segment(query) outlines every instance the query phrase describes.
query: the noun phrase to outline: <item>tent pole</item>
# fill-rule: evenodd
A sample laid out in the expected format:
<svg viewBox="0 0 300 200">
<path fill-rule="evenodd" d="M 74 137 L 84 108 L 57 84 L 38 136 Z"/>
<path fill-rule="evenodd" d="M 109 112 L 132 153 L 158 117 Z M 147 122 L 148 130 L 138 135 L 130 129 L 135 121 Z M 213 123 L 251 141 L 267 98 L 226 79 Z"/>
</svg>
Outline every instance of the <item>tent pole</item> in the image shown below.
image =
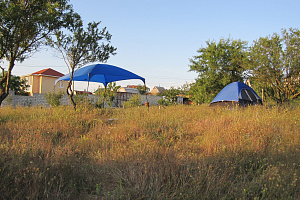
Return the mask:
<svg viewBox="0 0 300 200">
<path fill-rule="evenodd" d="M 146 96 L 146 100 L 145 104 L 148 108 L 148 113 L 149 111 L 149 105 L 150 107 L 147 95 L 147 89 L 145 81 L 144 83 L 145 90 Z"/>
<path fill-rule="evenodd" d="M 105 106 L 105 97 L 107 88 L 107 84 L 105 84 L 105 89 L 103 97 L 103 109 Z"/>
<path fill-rule="evenodd" d="M 87 91 L 88 93 L 89 84 L 90 78 L 90 74 L 88 74 L 88 80 Z"/>
</svg>

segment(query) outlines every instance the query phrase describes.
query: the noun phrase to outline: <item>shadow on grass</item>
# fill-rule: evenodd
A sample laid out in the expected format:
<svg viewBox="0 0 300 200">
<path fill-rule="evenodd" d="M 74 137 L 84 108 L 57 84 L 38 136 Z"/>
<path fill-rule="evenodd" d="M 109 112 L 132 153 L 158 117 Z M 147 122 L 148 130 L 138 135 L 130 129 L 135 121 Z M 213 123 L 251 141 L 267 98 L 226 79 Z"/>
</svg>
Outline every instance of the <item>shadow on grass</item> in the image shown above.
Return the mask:
<svg viewBox="0 0 300 200">
<path fill-rule="evenodd" d="M 43 153 L 38 153 L 33 157 L 25 153 L 21 157 L 3 154 L 0 161 L 0 187 L 1 199 L 256 199 L 299 199 L 300 195 L 299 188 L 300 161 L 299 150 L 288 150 L 290 151 L 264 154 L 251 152 L 241 152 L 234 154 L 218 155 L 195 160 L 179 160 L 172 152 L 164 153 L 159 151 L 145 155 L 138 155 L 121 160 L 111 160 L 104 163 L 98 163 L 83 156 L 66 156 L 63 160 L 49 161 Z"/>
</svg>

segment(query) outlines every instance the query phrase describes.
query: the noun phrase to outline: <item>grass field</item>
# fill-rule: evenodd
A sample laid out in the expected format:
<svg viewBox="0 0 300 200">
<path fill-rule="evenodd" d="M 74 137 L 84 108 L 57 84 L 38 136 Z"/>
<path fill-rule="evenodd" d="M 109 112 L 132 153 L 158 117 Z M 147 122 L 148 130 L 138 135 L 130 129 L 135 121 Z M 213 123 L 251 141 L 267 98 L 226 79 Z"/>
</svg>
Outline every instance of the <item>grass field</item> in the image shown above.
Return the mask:
<svg viewBox="0 0 300 200">
<path fill-rule="evenodd" d="M 76 112 L 68 107 L 48 108 L 26 107 L 13 108 L 9 107 L 0 108 L 0 199 L 7 199 L 197 199 L 300 199 L 300 106 L 268 108 L 264 106 L 234 109 L 225 109 L 211 108 L 206 105 L 200 106 L 172 106 L 159 109 L 157 106 L 125 109 L 107 109 L 79 108 Z"/>
</svg>

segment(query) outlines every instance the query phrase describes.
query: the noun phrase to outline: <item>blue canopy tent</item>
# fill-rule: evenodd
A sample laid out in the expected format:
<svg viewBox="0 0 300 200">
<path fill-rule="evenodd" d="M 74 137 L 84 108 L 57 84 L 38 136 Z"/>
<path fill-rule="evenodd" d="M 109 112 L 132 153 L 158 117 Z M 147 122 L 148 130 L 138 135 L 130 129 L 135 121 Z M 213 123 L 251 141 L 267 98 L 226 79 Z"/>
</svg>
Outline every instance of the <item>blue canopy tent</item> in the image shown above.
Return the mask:
<svg viewBox="0 0 300 200">
<path fill-rule="evenodd" d="M 233 82 L 224 87 L 213 100 L 210 105 L 211 106 L 218 106 L 216 105 L 223 106 L 232 106 L 236 105 L 245 106 L 243 107 L 250 105 L 262 104 L 262 100 L 261 99 L 253 89 L 247 85 L 241 82 Z"/>
<path fill-rule="evenodd" d="M 105 87 L 106 87 L 108 83 L 123 80 L 135 79 L 139 79 L 143 81 L 145 85 L 145 80 L 144 78 L 124 69 L 112 65 L 104 64 L 94 64 L 84 67 L 83 67 L 75 71 L 73 78 L 73 81 L 79 81 L 96 82 L 103 83 Z M 70 80 L 70 75 L 68 74 L 62 77 L 61 77 L 55 81 L 55 85 L 58 81 L 65 80 Z"/>
</svg>

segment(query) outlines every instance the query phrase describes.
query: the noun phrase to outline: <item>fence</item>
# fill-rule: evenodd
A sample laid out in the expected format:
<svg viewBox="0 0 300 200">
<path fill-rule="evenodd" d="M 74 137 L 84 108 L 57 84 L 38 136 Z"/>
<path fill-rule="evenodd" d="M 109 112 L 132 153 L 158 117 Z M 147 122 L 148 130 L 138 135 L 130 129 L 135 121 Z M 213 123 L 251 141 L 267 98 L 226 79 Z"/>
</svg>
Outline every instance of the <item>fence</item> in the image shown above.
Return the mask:
<svg viewBox="0 0 300 200">
<path fill-rule="evenodd" d="M 33 96 L 22 96 L 16 95 L 15 96 L 14 91 L 10 91 L 10 95 L 4 100 L 1 106 L 5 106 L 10 105 L 15 107 L 16 106 L 39 106 L 48 107 L 50 106 L 47 102 L 44 94 L 38 94 L 34 93 Z M 135 94 L 129 93 L 118 92 L 113 102 L 113 107 L 122 107 L 124 101 L 127 101 Z M 139 95 L 141 96 L 142 104 L 144 104 L 148 101 L 150 106 L 151 105 L 158 105 L 158 100 L 163 97 L 158 96 L 144 95 Z M 70 99 L 69 98 L 67 94 L 65 94 L 61 99 L 60 103 L 62 104 L 60 105 L 71 105 Z M 88 95 L 86 96 L 89 101 L 89 102 L 94 103 L 98 102 L 100 97 L 93 95 Z M 104 106 L 107 107 L 107 105 Z"/>
</svg>

